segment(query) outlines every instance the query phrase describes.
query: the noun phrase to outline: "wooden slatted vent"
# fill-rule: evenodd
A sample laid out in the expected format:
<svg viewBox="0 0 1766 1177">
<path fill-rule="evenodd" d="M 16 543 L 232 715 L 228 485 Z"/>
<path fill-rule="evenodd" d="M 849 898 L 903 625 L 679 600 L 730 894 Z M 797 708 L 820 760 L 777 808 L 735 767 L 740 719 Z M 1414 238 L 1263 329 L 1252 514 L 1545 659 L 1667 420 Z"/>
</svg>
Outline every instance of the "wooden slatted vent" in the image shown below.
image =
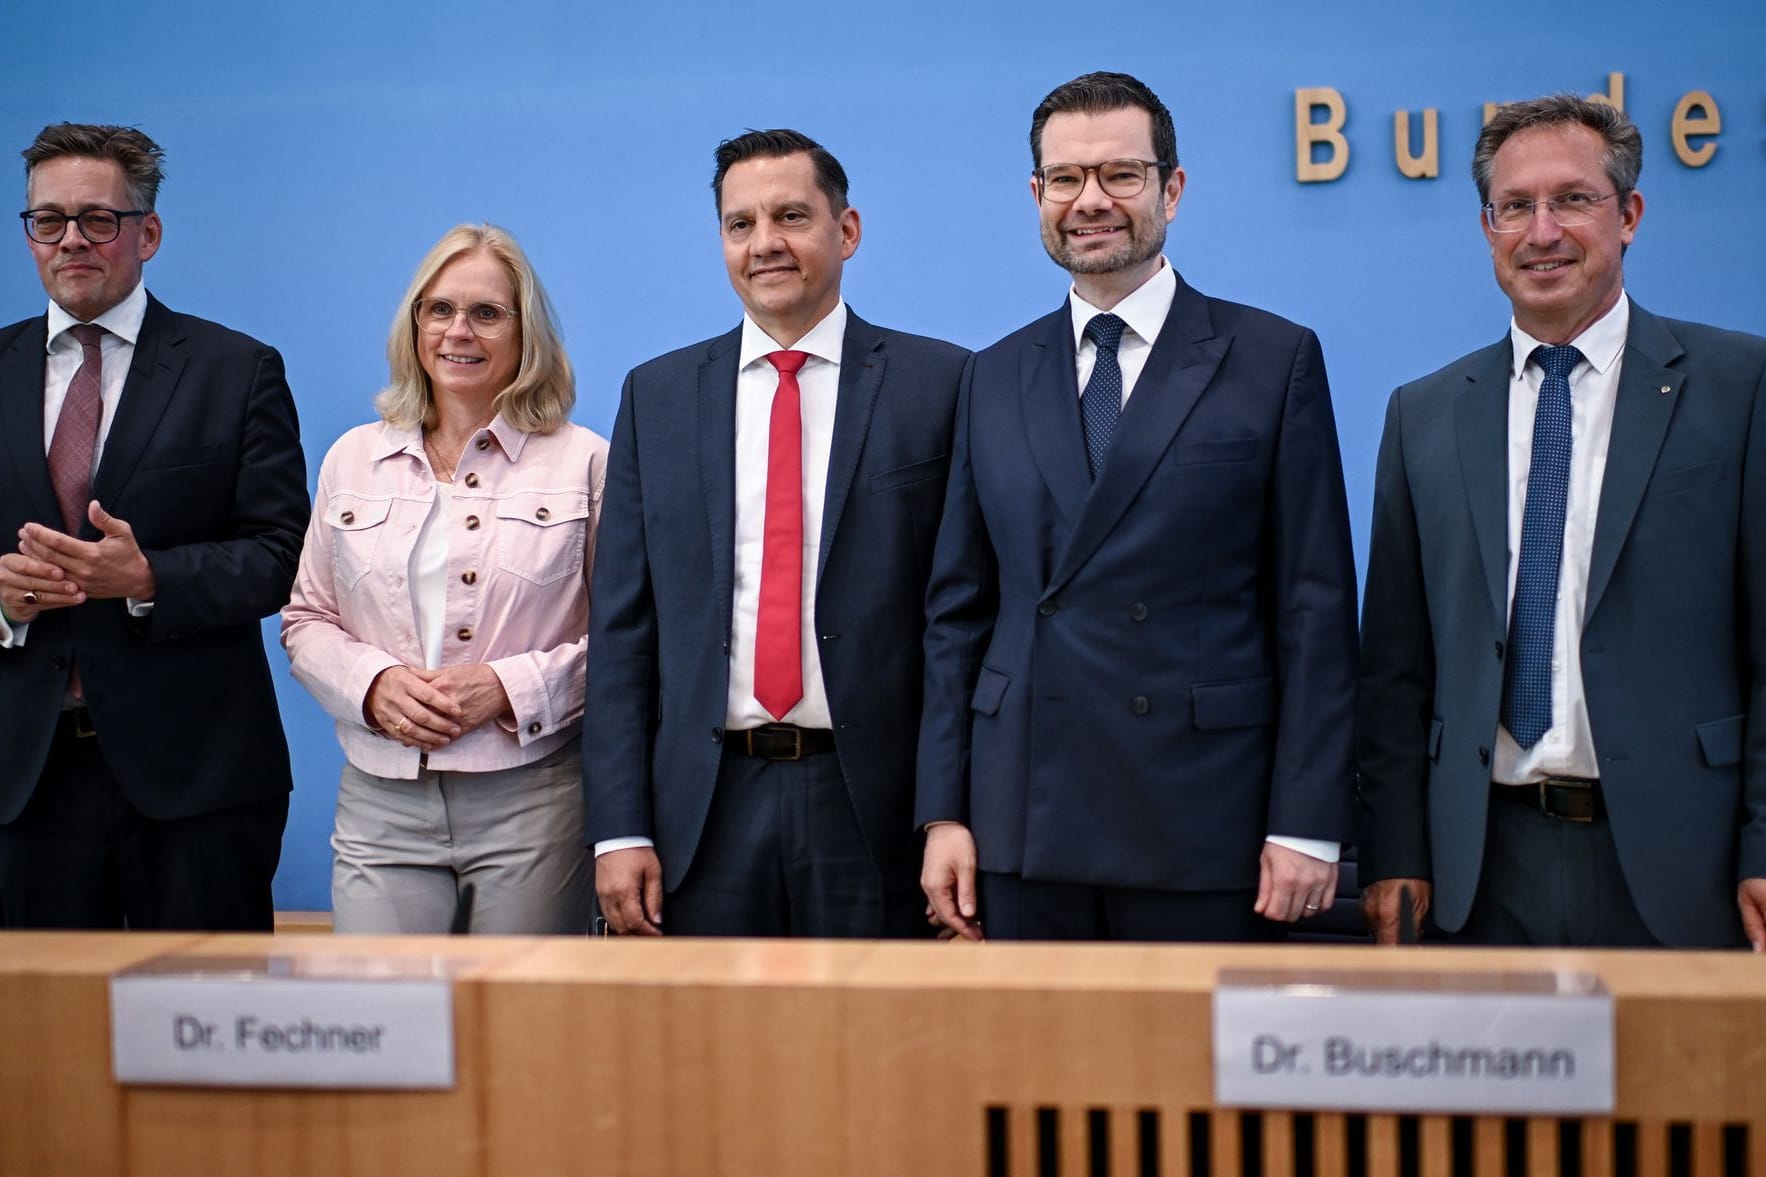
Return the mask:
<svg viewBox="0 0 1766 1177">
<path fill-rule="evenodd" d="M 1222 1111 L 989 1105 L 984 1111 L 986 1177 L 1766 1177 L 1766 1172 L 1750 1172 L 1748 1124 L 1427 1116 L 1230 1112 Z"/>
</svg>

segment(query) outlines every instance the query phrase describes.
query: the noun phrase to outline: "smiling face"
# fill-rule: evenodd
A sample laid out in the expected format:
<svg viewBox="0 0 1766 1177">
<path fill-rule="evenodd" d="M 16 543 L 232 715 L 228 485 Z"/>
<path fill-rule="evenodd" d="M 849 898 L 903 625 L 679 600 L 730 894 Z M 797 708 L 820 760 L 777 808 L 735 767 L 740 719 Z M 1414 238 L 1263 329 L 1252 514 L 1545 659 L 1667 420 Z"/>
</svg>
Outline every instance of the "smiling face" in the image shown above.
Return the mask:
<svg viewBox="0 0 1766 1177">
<path fill-rule="evenodd" d="M 1537 208 L 1525 231 L 1494 233 L 1486 219 L 1484 229 L 1491 248 L 1496 279 L 1511 301 L 1516 322 L 1531 337 L 1557 345 L 1574 339 L 1615 305 L 1623 289 L 1622 251 L 1633 239 L 1642 212 L 1643 198 L 1634 191 L 1598 203 L 1591 223 L 1564 228 L 1543 207 Z M 1572 192 L 1607 197 L 1615 189 L 1603 166 L 1604 142 L 1596 130 L 1574 123 L 1519 130 L 1498 148 L 1492 162 L 1489 200 L 1494 204 L 1517 200 L 1546 201 Z"/>
<path fill-rule="evenodd" d="M 817 185 L 810 155 L 800 152 L 789 156 L 752 158 L 735 164 L 722 176 L 720 230 L 728 276 L 750 317 L 772 338 L 786 348 L 795 343 L 839 303 L 842 264 L 856 252 L 861 236 L 860 215 L 850 207 L 834 212 L 825 193 Z"/>
<path fill-rule="evenodd" d="M 158 251 L 162 227 L 156 213 L 122 219 L 118 237 L 103 244 L 91 244 L 71 219 L 60 242 L 48 246 L 27 240 L 45 290 L 54 301 L 77 319 L 90 322 L 122 301 L 140 283 L 143 264 Z M 62 156 L 43 161 L 31 170 L 27 185 L 27 207 L 57 210 L 73 217 L 88 209 L 103 208 L 121 211 L 135 209 L 122 168 L 115 161 L 78 156 Z"/>
<path fill-rule="evenodd" d="M 1044 200 L 1037 178 L 1031 180 L 1031 193 L 1038 203 L 1043 244 L 1052 260 L 1073 275 L 1076 288 L 1087 301 L 1106 309 L 1141 285 L 1158 270 L 1168 224 L 1175 216 L 1185 180 L 1182 168 L 1173 168 L 1162 186 L 1156 169 L 1149 169 L 1145 187 L 1134 197 L 1118 198 L 1106 195 L 1094 174 L 1088 174 L 1083 191 L 1070 204 Z M 1117 159 L 1155 160 L 1151 116 L 1145 109 L 1126 107 L 1101 113 L 1062 112 L 1052 115 L 1042 129 L 1040 156 L 1043 168 L 1057 163 L 1093 166 Z"/>
<path fill-rule="evenodd" d="M 437 402 L 452 398 L 480 413 L 487 412 L 495 397 L 512 383 L 519 368 L 522 346 L 522 324 L 517 318 L 498 339 L 480 339 L 472 333 L 463 314 L 456 316 L 443 334 L 416 333 L 418 356 Z M 487 250 L 479 249 L 460 255 L 444 266 L 421 294 L 425 299 L 442 299 L 462 308 L 489 301 L 510 309 L 516 306 L 515 288 L 505 267 Z"/>
</svg>

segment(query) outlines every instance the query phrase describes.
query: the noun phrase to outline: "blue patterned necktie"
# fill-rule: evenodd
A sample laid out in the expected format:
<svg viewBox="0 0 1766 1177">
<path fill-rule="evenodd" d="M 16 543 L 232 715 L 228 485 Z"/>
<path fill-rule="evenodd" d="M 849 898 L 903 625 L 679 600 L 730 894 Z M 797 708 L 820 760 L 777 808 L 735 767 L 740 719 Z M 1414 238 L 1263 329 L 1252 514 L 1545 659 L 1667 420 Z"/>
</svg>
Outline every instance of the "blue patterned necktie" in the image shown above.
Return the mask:
<svg viewBox="0 0 1766 1177">
<path fill-rule="evenodd" d="M 1552 669 L 1556 606 L 1562 557 L 1572 443 L 1572 417 L 1569 375 L 1583 357 L 1574 346 L 1539 346 L 1530 357 L 1544 372 L 1537 400 L 1504 682 L 1501 722 L 1521 748 L 1531 748 L 1553 726 Z"/>
<path fill-rule="evenodd" d="M 1125 326 L 1124 320 L 1112 314 L 1104 313 L 1094 316 L 1087 324 L 1083 333 L 1097 345 L 1094 365 L 1082 397 L 1082 420 L 1090 470 L 1094 479 L 1101 467 L 1121 411 L 1123 381 L 1117 351 Z"/>
</svg>

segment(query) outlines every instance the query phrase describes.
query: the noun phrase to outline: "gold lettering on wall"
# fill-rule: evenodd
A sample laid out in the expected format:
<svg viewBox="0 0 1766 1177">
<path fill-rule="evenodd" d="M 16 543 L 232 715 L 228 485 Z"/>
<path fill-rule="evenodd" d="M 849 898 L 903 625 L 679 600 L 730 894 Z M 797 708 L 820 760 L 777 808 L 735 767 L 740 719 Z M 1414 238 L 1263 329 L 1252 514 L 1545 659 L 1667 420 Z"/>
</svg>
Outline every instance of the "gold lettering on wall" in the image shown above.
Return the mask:
<svg viewBox="0 0 1766 1177">
<path fill-rule="evenodd" d="M 1622 72 L 1613 72 L 1608 75 L 1608 89 L 1606 93 L 1597 92 L 1587 95 L 1588 101 L 1610 105 L 1621 113 L 1625 112 L 1625 78 Z"/>
<path fill-rule="evenodd" d="M 1349 159 L 1349 144 L 1342 131 L 1346 121 L 1346 107 L 1340 92 L 1333 87 L 1310 87 L 1295 90 L 1296 177 L 1301 182 L 1324 182 L 1337 180 L 1346 169 Z M 1314 162 L 1314 147 L 1322 144 L 1327 150 L 1326 159 Z M 1327 116 L 1324 122 L 1313 122 L 1313 114 L 1322 107 Z"/>
<path fill-rule="evenodd" d="M 1695 147 L 1687 141 L 1692 137 L 1716 136 L 1722 128 L 1720 111 L 1714 97 L 1701 89 L 1689 92 L 1681 98 L 1675 108 L 1671 125 L 1671 138 L 1674 151 L 1681 162 L 1690 167 L 1702 167 L 1709 163 L 1717 148 L 1716 142 L 1707 142 Z"/>
<path fill-rule="evenodd" d="M 1401 110 L 1394 113 L 1394 144 L 1396 164 L 1400 174 L 1411 179 L 1436 178 L 1439 174 L 1438 112 L 1436 108 L 1425 108 L 1422 114 L 1422 151 L 1418 154 L 1411 154 L 1410 112 Z"/>
</svg>

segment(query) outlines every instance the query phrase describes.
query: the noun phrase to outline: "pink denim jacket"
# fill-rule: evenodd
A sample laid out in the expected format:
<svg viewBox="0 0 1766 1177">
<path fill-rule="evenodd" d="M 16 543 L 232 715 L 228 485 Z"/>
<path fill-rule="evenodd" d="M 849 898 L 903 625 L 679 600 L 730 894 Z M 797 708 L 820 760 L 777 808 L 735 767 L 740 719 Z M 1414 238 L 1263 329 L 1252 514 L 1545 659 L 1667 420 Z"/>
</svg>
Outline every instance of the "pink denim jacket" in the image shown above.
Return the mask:
<svg viewBox="0 0 1766 1177">
<path fill-rule="evenodd" d="M 500 415 L 470 442 L 455 474 L 442 667 L 481 661 L 495 670 L 510 700 L 514 720 L 488 723 L 427 756 L 428 768 L 438 771 L 496 771 L 540 760 L 578 734 L 583 710 L 589 604 L 588 587 L 606 470 L 607 440 L 568 422 L 553 434 L 522 434 Z M 419 431 L 376 422 L 346 432 L 324 458 L 314 508 L 290 602 L 282 612 L 282 639 L 296 677 L 334 718 L 346 758 L 361 771 L 388 778 L 414 779 L 419 773 L 419 753 L 370 728 L 362 707 L 373 678 L 392 665 L 424 665 L 410 578 L 412 549 L 433 505 L 436 490 Z"/>
</svg>

